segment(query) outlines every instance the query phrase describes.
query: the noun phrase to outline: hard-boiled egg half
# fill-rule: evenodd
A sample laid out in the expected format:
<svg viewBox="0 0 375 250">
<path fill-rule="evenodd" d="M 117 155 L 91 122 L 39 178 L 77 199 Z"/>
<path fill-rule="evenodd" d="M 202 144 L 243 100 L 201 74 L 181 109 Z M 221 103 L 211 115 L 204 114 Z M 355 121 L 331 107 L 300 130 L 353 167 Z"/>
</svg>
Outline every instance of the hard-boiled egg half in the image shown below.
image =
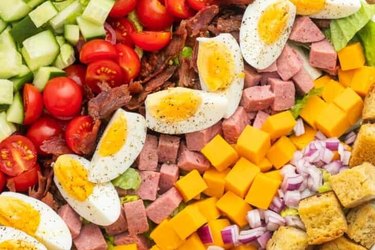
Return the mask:
<svg viewBox="0 0 375 250">
<path fill-rule="evenodd" d="M 145 118 L 141 115 L 136 113 L 127 112 L 122 109 L 118 109 L 112 117 L 101 138 L 91 161 L 88 179 L 93 182 L 98 183 L 104 183 L 116 178 L 127 170 L 134 162 L 144 146 L 147 130 Z"/>
<path fill-rule="evenodd" d="M 341 18 L 352 15 L 360 9 L 361 5 L 361 0 L 289 0 L 297 7 L 297 14 L 302 15 L 306 15 L 310 16 L 314 18 L 331 19 L 336 19 Z"/>
<path fill-rule="evenodd" d="M 202 90 L 225 95 L 229 100 L 224 118 L 230 117 L 235 111 L 240 103 L 244 82 L 244 65 L 240 48 L 235 38 L 230 34 L 224 33 L 212 38 L 206 38 L 202 37 L 197 39 L 199 42 L 199 46 L 197 64 L 200 80 Z"/>
<path fill-rule="evenodd" d="M 0 249 L 5 250 L 47 250 L 47 248 L 42 244 L 34 238 L 19 230 L 9 227 L 0 226 Z"/>
<path fill-rule="evenodd" d="M 90 162 L 84 158 L 76 155 L 60 155 L 53 166 L 54 172 L 54 181 L 63 197 L 76 212 L 85 219 L 97 225 L 106 226 L 115 222 L 120 215 L 121 207 L 118 195 L 112 183 L 108 182 L 109 183 L 96 184 L 88 180 L 88 173 L 90 169 Z"/>
<path fill-rule="evenodd" d="M 271 65 L 278 58 L 286 44 L 294 22 L 296 14 L 296 7 L 288 0 L 255 0 L 252 4 L 248 5 L 243 17 L 240 32 L 240 44 L 243 57 L 250 65 L 257 69 L 264 69 Z"/>
<path fill-rule="evenodd" d="M 168 134 L 181 134 L 198 131 L 209 127 L 213 125 L 223 118 L 227 111 L 228 99 L 223 95 L 185 88 L 180 87 L 176 87 L 150 94 L 145 101 L 147 127 L 158 132 Z"/>
<path fill-rule="evenodd" d="M 11 192 L 3 192 L 0 196 L 0 225 L 17 229 L 33 237 L 45 245 L 48 249 L 55 250 L 70 250 L 72 245 L 72 238 L 69 230 L 66 224 L 54 210 L 44 203 L 36 199 L 22 194 Z M 1 231 L 0 233 L 0 239 L 1 237 Z"/>
</svg>

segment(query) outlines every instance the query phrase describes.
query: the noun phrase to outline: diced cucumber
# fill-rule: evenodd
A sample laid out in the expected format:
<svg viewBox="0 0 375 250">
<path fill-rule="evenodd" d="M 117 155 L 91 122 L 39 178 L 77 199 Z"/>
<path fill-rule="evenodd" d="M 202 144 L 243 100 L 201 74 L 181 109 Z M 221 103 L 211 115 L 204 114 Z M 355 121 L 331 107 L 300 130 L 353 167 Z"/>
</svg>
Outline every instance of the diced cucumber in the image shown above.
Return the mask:
<svg viewBox="0 0 375 250">
<path fill-rule="evenodd" d="M 0 18 L 0 34 L 4 29 L 5 31 L 6 26 L 7 28 L 7 23 Z"/>
<path fill-rule="evenodd" d="M 32 9 L 33 9 L 45 1 L 46 0 L 24 0 L 25 3 Z"/>
<path fill-rule="evenodd" d="M 98 25 L 103 25 L 109 14 L 115 2 L 114 0 L 91 0 L 88 4 L 84 11 L 82 15 L 82 17 Z"/>
<path fill-rule="evenodd" d="M 22 0 L 1 0 L 0 3 L 0 17 L 6 22 L 10 22 L 18 20 L 22 18 L 28 14 L 31 10 L 31 8 Z"/>
<path fill-rule="evenodd" d="M 55 2 L 57 1 L 53 2 L 53 3 L 55 7 L 59 12 L 61 11 L 70 5 L 74 0 L 64 0 L 66 1 Z"/>
<path fill-rule="evenodd" d="M 60 49 L 60 53 L 55 62 L 54 61 L 54 66 L 60 69 L 63 69 L 73 64 L 75 61 L 76 60 L 75 55 L 74 49 L 72 46 L 72 45 L 65 43 Z"/>
<path fill-rule="evenodd" d="M 31 19 L 30 16 L 27 16 L 13 26 L 10 32 L 10 33 L 14 39 L 17 43 L 21 43 L 28 38 L 39 33 L 43 31 L 41 28 L 37 28 Z"/>
<path fill-rule="evenodd" d="M 29 15 L 36 27 L 40 27 L 46 23 L 59 13 L 58 12 L 54 6 L 51 1 L 47 1 L 45 2 L 29 13 Z"/>
<path fill-rule="evenodd" d="M 17 51 L 14 41 L 9 32 L 9 29 L 5 29 L 0 35 L 0 79 L 5 79 L 18 75 L 20 71 L 22 63 L 22 58 L 21 54 Z"/>
<path fill-rule="evenodd" d="M 24 110 L 22 98 L 20 92 L 16 92 L 13 102 L 9 107 L 7 111 L 7 121 L 10 122 L 18 124 L 23 124 L 24 116 Z"/>
<path fill-rule="evenodd" d="M 66 41 L 64 37 L 62 36 L 56 36 L 56 38 L 55 36 L 56 40 L 60 47 L 66 43 Z"/>
<path fill-rule="evenodd" d="M 82 35 L 86 41 L 97 38 L 104 38 L 106 34 L 105 30 L 103 25 L 98 25 L 87 20 L 82 17 L 77 17 L 77 22 L 78 24 Z"/>
<path fill-rule="evenodd" d="M 17 49 L 17 48 L 13 39 L 13 38 L 10 33 L 10 28 L 6 28 L 0 35 L 0 49 Z"/>
<path fill-rule="evenodd" d="M 75 23 L 76 17 L 82 14 L 82 6 L 79 0 L 76 0 L 60 12 L 52 19 L 50 20 L 50 24 L 53 29 L 57 32 L 58 31 L 62 31 L 63 33 L 63 26 L 66 24 L 71 24 Z"/>
<path fill-rule="evenodd" d="M 6 114 L 5 112 L 1 112 L 0 115 L 0 142 L 2 141 L 12 134 L 16 131 L 16 126 L 15 128 L 14 124 L 8 122 L 7 119 Z"/>
<path fill-rule="evenodd" d="M 66 39 L 70 44 L 75 45 L 78 43 L 80 34 L 79 26 L 77 25 L 68 24 L 64 26 L 64 35 Z"/>
<path fill-rule="evenodd" d="M 11 81 L 4 79 L 0 79 L 0 104 L 12 104 L 13 100 L 13 84 Z"/>
<path fill-rule="evenodd" d="M 65 76 L 66 73 L 62 70 L 58 68 L 54 67 L 41 67 L 34 76 L 34 80 L 33 82 L 34 86 L 38 88 L 41 91 L 43 91 L 45 87 L 45 86 L 49 80 L 55 77 L 64 76 Z"/>
<path fill-rule="evenodd" d="M 26 73 L 26 74 L 11 78 L 9 80 L 13 82 L 13 85 L 14 91 L 18 91 L 27 83 L 32 81 L 33 79 L 33 73 L 30 71 Z"/>
<path fill-rule="evenodd" d="M 54 35 L 50 30 L 46 30 L 25 40 L 23 43 L 22 54 L 27 64 L 32 72 L 40 67 L 45 66 L 52 64 L 58 55 L 60 49 Z"/>
</svg>

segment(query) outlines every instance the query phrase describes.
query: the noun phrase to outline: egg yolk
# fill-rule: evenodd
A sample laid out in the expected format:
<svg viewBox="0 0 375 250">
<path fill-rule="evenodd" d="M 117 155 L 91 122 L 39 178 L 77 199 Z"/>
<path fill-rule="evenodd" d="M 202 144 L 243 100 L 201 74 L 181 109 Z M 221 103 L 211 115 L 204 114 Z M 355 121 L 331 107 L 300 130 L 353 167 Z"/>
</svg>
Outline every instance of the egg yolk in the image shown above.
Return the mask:
<svg viewBox="0 0 375 250">
<path fill-rule="evenodd" d="M 127 135 L 127 123 L 126 119 L 123 114 L 119 114 L 121 115 L 109 125 L 111 127 L 109 127 L 101 140 L 99 147 L 99 153 L 102 157 L 106 157 L 114 154 L 118 152 L 122 147 L 125 144 Z"/>
<path fill-rule="evenodd" d="M 197 64 L 199 71 L 200 76 L 207 87 L 208 91 L 214 91 L 223 90 L 227 88 L 233 80 L 234 76 L 234 59 L 232 54 L 225 44 L 218 42 L 201 42 L 199 46 L 199 51 L 197 60 Z"/>
<path fill-rule="evenodd" d="M 88 174 L 85 168 L 81 164 L 80 162 L 67 156 L 60 156 L 56 162 L 54 166 L 54 173 L 63 189 L 71 196 L 75 198 L 76 200 L 80 201 L 84 201 L 92 194 L 94 187 L 94 183 L 88 181 Z"/>
<path fill-rule="evenodd" d="M 258 32 L 260 37 L 263 42 L 269 45 L 275 43 L 286 29 L 289 16 L 289 7 L 288 2 L 284 1 L 280 1 L 267 7 L 264 11 L 259 20 L 258 25 Z"/>
<path fill-rule="evenodd" d="M 190 92 L 181 92 L 179 93 L 175 93 L 169 94 L 160 99 L 159 103 L 157 105 L 151 106 L 150 110 L 154 117 L 171 122 L 177 122 L 185 120 L 193 116 L 197 113 L 197 111 L 200 106 L 202 101 L 200 96 Z"/>
<path fill-rule="evenodd" d="M 4 196 L 0 196 L 0 225 L 12 227 L 23 231 L 28 234 L 33 236 L 36 232 L 41 220 L 40 213 L 29 204 L 19 199 L 12 197 Z"/>
<path fill-rule="evenodd" d="M 37 247 L 30 243 L 22 240 L 8 240 L 0 243 L 0 249 L 3 250 L 37 250 Z"/>
<path fill-rule="evenodd" d="M 325 0 L 289 0 L 296 6 L 297 10 L 297 14 L 302 15 L 310 15 L 315 14 L 319 12 L 324 9 L 325 5 Z"/>
</svg>

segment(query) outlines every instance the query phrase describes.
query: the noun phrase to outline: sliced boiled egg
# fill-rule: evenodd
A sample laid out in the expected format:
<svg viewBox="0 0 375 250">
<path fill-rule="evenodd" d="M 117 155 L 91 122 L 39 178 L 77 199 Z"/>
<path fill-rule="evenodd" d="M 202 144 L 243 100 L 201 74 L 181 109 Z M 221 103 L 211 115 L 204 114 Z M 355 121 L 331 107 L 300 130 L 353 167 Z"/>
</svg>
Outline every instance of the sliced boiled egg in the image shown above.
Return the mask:
<svg viewBox="0 0 375 250">
<path fill-rule="evenodd" d="M 181 134 L 198 131 L 210 127 L 222 119 L 227 112 L 228 99 L 223 95 L 185 88 L 180 87 L 176 87 L 150 94 L 145 101 L 147 127 L 158 132 L 168 134 Z"/>
<path fill-rule="evenodd" d="M 248 5 L 243 17 L 240 32 L 240 44 L 243 57 L 250 65 L 257 69 L 265 69 L 275 62 L 281 53 L 287 41 L 295 19 L 296 13 L 296 7 L 288 0 L 255 0 L 252 4 Z"/>
<path fill-rule="evenodd" d="M 0 225 L 17 229 L 33 237 L 39 241 L 49 249 L 54 250 L 70 250 L 72 245 L 72 238 L 69 230 L 66 224 L 54 210 L 44 203 L 31 197 L 21 194 L 13 192 L 3 192 L 0 196 Z M 2 235 L 0 231 L 0 240 Z"/>
<path fill-rule="evenodd" d="M 90 168 L 90 162 L 84 158 L 73 154 L 59 156 L 53 166 L 54 172 L 54 181 L 60 192 L 69 205 L 81 216 L 85 219 L 97 225 L 106 226 L 115 222 L 120 215 L 121 207 L 119 197 L 114 187 L 111 182 L 99 184 L 88 181 L 88 175 Z"/>
<path fill-rule="evenodd" d="M 235 111 L 240 103 L 244 82 L 244 65 L 240 48 L 235 38 L 230 33 L 224 33 L 212 38 L 198 38 L 199 44 L 197 63 L 201 86 L 202 90 L 225 95 L 229 100 L 224 118 L 230 117 Z"/>
<path fill-rule="evenodd" d="M 8 227 L 0 226 L 0 249 L 5 250 L 47 250 L 47 248 L 37 240 L 36 239 L 21 231 L 14 228 Z"/>
<path fill-rule="evenodd" d="M 145 119 L 142 115 L 135 113 L 127 112 L 122 109 L 118 109 L 112 117 L 103 134 L 99 142 L 91 161 L 88 179 L 93 182 L 98 183 L 104 183 L 116 178 L 127 170 L 134 162 L 143 148 L 147 132 L 147 128 Z"/>
</svg>

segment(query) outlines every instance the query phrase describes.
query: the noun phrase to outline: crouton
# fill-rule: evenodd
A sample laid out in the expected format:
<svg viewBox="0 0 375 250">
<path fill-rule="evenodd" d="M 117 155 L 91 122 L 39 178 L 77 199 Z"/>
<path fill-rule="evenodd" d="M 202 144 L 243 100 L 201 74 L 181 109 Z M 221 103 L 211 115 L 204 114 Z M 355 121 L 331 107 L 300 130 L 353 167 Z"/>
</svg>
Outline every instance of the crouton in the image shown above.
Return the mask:
<svg viewBox="0 0 375 250">
<path fill-rule="evenodd" d="M 292 227 L 286 227 L 282 226 L 274 233 L 272 237 L 268 242 L 266 248 L 268 250 L 282 250 L 286 249 L 291 250 L 304 250 L 308 247 L 307 234 L 303 231 L 299 229 Z"/>
<path fill-rule="evenodd" d="M 363 124 L 360 129 L 355 143 L 353 147 L 352 154 L 349 165 L 352 167 L 355 166 L 359 165 L 366 161 L 371 163 L 371 164 L 375 165 L 375 124 Z"/>
<path fill-rule="evenodd" d="M 365 99 L 364 103 L 364 107 L 362 113 L 362 119 L 365 121 L 375 121 L 375 85 L 373 85 L 370 90 Z"/>
<path fill-rule="evenodd" d="M 324 244 L 319 247 L 319 250 L 367 250 L 363 246 L 356 244 L 343 236 L 339 238 L 332 241 L 328 242 Z"/>
</svg>

